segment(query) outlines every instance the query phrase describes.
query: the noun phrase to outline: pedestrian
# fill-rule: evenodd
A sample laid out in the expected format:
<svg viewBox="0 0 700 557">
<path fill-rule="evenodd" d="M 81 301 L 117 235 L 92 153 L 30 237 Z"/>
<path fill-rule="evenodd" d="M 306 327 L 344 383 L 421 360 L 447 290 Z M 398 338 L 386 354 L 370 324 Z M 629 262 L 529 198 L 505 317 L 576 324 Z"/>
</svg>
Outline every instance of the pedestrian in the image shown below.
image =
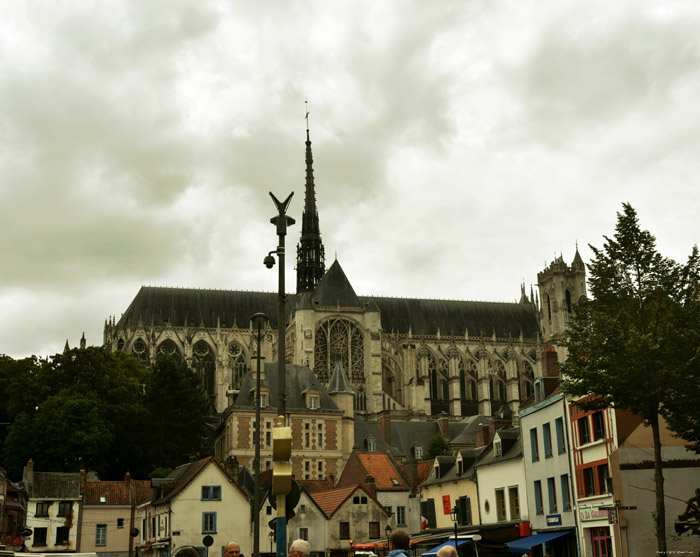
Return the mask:
<svg viewBox="0 0 700 557">
<path fill-rule="evenodd" d="M 235 542 L 231 541 L 225 547 L 224 553 L 225 557 L 241 557 L 240 548 L 239 544 Z"/>
<path fill-rule="evenodd" d="M 409 557 L 410 539 L 409 535 L 404 530 L 395 530 L 390 537 L 390 548 L 389 557 Z"/>
<path fill-rule="evenodd" d="M 310 551 L 310 547 L 308 541 L 301 539 L 297 539 L 292 542 L 289 553 L 289 557 L 309 557 Z"/>
<path fill-rule="evenodd" d="M 446 545 L 441 548 L 440 549 L 437 554 L 437 557 L 458 557 L 457 551 L 454 545 L 452 544 L 450 545 Z"/>
</svg>

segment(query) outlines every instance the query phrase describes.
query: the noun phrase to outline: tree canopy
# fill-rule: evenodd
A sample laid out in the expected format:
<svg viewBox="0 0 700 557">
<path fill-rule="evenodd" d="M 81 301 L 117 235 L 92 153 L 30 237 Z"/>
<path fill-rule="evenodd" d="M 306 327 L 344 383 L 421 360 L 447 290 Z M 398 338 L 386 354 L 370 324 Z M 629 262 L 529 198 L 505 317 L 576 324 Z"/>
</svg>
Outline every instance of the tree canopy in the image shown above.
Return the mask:
<svg viewBox="0 0 700 557">
<path fill-rule="evenodd" d="M 594 256 L 589 266 L 589 281 L 591 300 L 577 308 L 569 326 L 568 335 L 564 343 L 568 350 L 567 360 L 561 366 L 564 376 L 562 388 L 570 394 L 580 396 L 596 394 L 586 405 L 601 407 L 610 406 L 631 412 L 641 417 L 654 431 L 657 493 L 657 533 L 659 537 L 659 550 L 665 552 L 663 485 L 659 432 L 659 415 L 665 415 L 678 435 L 698 444 L 698 428 L 686 427 L 686 411 L 697 417 L 696 407 L 700 399 L 698 360 L 700 345 L 699 297 L 700 271 L 697 247 L 693 248 L 687 263 L 681 265 L 657 252 L 654 235 L 640 228 L 636 212 L 630 204 L 624 204 L 622 213 L 618 213 L 616 229 L 613 238 L 606 237 L 602 250 L 591 246 Z"/>
<path fill-rule="evenodd" d="M 439 433 L 430 443 L 427 448 L 425 455 L 426 459 L 433 459 L 438 456 L 448 456 L 453 454 L 453 452 L 448 441 Z"/>
<path fill-rule="evenodd" d="M 133 475 L 144 477 L 153 469 L 162 465 L 174 466 L 182 463 L 185 454 L 194 456 L 200 448 L 208 417 L 208 402 L 193 372 L 172 362 L 160 362 L 153 368 L 146 367 L 129 354 L 92 347 L 83 349 L 74 349 L 43 360 L 35 357 L 16 360 L 0 355 L 0 383 L 5 386 L 6 396 L 0 402 L 0 417 L 11 425 L 2 430 L 3 463 L 12 477 L 17 477 L 30 457 L 42 471 L 76 471 L 82 468 L 93 470 L 104 479 L 121 479 L 128 469 Z M 170 431 L 167 444 L 162 442 L 164 430 Z"/>
</svg>

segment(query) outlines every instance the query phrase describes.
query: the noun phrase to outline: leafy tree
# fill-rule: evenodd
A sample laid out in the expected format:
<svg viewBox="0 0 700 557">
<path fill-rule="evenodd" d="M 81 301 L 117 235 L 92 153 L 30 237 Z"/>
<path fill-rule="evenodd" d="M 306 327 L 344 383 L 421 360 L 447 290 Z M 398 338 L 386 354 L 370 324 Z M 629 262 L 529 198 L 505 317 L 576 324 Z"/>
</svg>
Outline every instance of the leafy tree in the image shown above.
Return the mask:
<svg viewBox="0 0 700 557">
<path fill-rule="evenodd" d="M 205 448 L 205 440 L 211 433 L 206 426 L 210 415 L 210 403 L 196 375 L 191 370 L 168 357 L 160 356 L 146 382 L 144 403 L 148 413 L 148 449 L 147 460 L 151 469 L 158 468 L 174 467 L 202 453 Z"/>
<path fill-rule="evenodd" d="M 584 407 L 591 408 L 613 407 L 629 411 L 641 417 L 653 431 L 655 468 L 657 545 L 659 553 L 666 553 L 665 512 L 659 417 L 679 410 L 683 403 L 674 392 L 693 390 L 697 402 L 698 385 L 687 385 L 688 372 L 693 369 L 697 378 L 699 340 L 697 315 L 699 274 L 697 247 L 693 249 L 687 264 L 681 265 L 663 256 L 656 250 L 655 239 L 649 232 L 640 229 L 635 209 L 624 203 L 622 213 L 618 213 L 615 236 L 606 238 L 603 250 L 591 246 L 594 256 L 589 266 L 589 281 L 592 300 L 577 309 L 570 325 L 565 345 L 568 349 L 568 358 L 561 366 L 564 373 L 563 389 L 570 394 L 581 396 L 596 394 Z"/>
<path fill-rule="evenodd" d="M 449 456 L 453 454 L 453 452 L 448 441 L 439 433 L 430 443 L 427 448 L 425 453 L 426 459 L 433 459 L 438 456 Z"/>
</svg>

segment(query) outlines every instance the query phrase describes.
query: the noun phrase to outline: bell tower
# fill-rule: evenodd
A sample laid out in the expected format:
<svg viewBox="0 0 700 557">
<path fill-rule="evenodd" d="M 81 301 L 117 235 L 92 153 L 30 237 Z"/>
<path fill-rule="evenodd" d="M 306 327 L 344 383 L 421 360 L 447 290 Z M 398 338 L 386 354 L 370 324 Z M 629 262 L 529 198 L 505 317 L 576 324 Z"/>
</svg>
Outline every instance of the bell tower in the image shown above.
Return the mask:
<svg viewBox="0 0 700 557">
<path fill-rule="evenodd" d="M 586 277 L 585 266 L 577 248 L 572 264 L 567 266 L 560 254 L 546 269 L 538 274 L 538 285 L 540 300 L 539 316 L 543 341 L 557 345 L 557 341 L 565 332 L 574 307 L 586 298 Z"/>
</svg>

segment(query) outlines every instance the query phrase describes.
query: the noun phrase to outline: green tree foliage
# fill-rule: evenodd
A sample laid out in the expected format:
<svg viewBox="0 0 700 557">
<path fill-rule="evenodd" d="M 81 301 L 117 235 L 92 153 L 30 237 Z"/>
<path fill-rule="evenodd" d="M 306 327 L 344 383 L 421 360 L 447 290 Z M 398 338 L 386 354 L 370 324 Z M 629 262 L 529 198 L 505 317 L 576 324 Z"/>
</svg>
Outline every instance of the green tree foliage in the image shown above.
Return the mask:
<svg viewBox="0 0 700 557">
<path fill-rule="evenodd" d="M 426 449 L 425 458 L 429 460 L 434 458 L 438 456 L 448 456 L 453 454 L 453 452 L 448 441 L 439 433 L 430 443 Z"/>
<path fill-rule="evenodd" d="M 580 396 L 596 394 L 586 407 L 612 407 L 630 411 L 639 416 L 652 428 L 655 447 L 656 514 L 658 547 L 659 552 L 666 552 L 664 499 L 659 417 L 680 410 L 682 400 L 673 405 L 677 392 L 692 389 L 696 400 L 700 391 L 697 384 L 689 386 L 688 379 L 697 376 L 698 340 L 698 253 L 695 247 L 686 265 L 681 265 L 657 252 L 654 236 L 640 229 L 635 210 L 628 204 L 623 204 L 623 212 L 619 213 L 614 238 L 605 237 L 603 250 L 591 246 L 594 256 L 589 266 L 589 281 L 592 300 L 578 308 L 570 324 L 567 341 L 568 359 L 561 365 L 565 379 L 561 385 L 567 393 Z"/>
<path fill-rule="evenodd" d="M 4 386 L 6 395 L 0 402 L 0 416 L 12 425 L 3 428 L 3 463 L 12 477 L 18 477 L 29 458 L 33 458 L 39 469 L 46 471 L 76 471 L 81 468 L 93 470 L 103 479 L 121 479 L 128 469 L 134 477 L 144 477 L 161 462 L 174 466 L 186 461 L 183 456 L 198 453 L 192 448 L 201 446 L 202 432 L 208 418 L 206 397 L 202 392 L 194 373 L 173 363 L 166 365 L 160 362 L 154 369 L 146 367 L 130 355 L 93 347 L 84 349 L 74 349 L 47 359 L 31 358 L 16 360 L 0 355 L 0 383 Z"/>
<path fill-rule="evenodd" d="M 170 358 L 161 356 L 157 361 L 152 372 L 148 377 L 145 390 L 145 405 L 148 410 L 148 456 L 150 468 L 174 467 L 202 453 L 207 435 L 207 421 L 210 415 L 210 404 L 196 375 L 189 369 Z"/>
</svg>

